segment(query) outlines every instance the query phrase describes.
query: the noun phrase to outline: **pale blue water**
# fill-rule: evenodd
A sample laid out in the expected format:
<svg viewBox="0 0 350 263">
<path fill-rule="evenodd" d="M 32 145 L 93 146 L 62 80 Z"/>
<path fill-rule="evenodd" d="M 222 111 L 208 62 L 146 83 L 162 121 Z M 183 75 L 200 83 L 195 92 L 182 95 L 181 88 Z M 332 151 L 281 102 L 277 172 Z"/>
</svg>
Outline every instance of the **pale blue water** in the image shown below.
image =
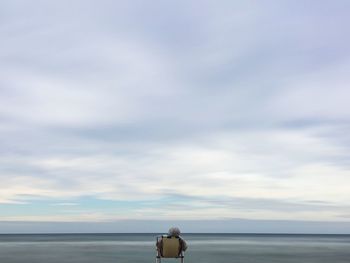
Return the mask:
<svg viewBox="0 0 350 263">
<path fill-rule="evenodd" d="M 225 263 L 229 262 L 238 263 L 338 263 L 350 263 L 350 235 L 269 235 L 237 234 L 183 234 L 190 248 L 185 256 L 185 263 Z M 67 235 L 0 235 L 0 263 L 7 263 L 109 263 L 119 263 L 128 262 L 139 263 L 154 262 L 155 252 L 154 244 L 156 234 L 71 234 Z M 170 259 L 162 262 L 177 262 Z"/>
</svg>

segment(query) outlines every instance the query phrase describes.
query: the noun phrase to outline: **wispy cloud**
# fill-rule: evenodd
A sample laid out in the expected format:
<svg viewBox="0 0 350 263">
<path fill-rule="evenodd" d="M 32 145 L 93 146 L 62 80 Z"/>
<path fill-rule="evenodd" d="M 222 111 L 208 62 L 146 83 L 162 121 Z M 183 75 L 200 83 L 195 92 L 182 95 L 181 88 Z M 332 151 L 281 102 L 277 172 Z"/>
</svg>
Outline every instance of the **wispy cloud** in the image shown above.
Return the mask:
<svg viewBox="0 0 350 263">
<path fill-rule="evenodd" d="M 150 219 L 205 219 L 228 218 L 345 221 L 349 210 L 350 165 L 349 160 L 350 138 L 348 91 L 350 60 L 348 17 L 349 3 L 344 1 L 299 3 L 268 1 L 263 3 L 224 1 L 215 4 L 209 1 L 144 2 L 102 1 L 81 1 L 56 3 L 6 1 L 1 3 L 0 96 L 0 208 L 2 220 L 55 221 L 101 221 L 133 218 Z M 44 200 L 51 202 L 36 210 L 23 209 L 23 206 L 34 207 Z M 81 203 L 87 196 L 91 202 Z"/>
</svg>

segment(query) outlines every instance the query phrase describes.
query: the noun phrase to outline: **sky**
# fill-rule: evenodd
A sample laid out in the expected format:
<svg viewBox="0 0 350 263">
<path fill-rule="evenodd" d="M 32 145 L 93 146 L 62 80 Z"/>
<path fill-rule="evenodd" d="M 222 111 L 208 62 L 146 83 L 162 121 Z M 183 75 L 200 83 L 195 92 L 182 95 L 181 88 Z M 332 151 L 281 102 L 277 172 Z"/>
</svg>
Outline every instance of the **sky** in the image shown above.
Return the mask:
<svg viewBox="0 0 350 263">
<path fill-rule="evenodd" d="M 311 227 L 313 232 L 329 232 L 350 233 L 350 26 L 350 1 L 325 1 L 225 1 L 194 0 L 110 1 L 106 0 L 42 1 L 6 0 L 0 2 L 0 232 L 56 232 L 141 231 L 161 231 L 170 224 L 179 225 L 189 232 L 304 232 Z"/>
</svg>

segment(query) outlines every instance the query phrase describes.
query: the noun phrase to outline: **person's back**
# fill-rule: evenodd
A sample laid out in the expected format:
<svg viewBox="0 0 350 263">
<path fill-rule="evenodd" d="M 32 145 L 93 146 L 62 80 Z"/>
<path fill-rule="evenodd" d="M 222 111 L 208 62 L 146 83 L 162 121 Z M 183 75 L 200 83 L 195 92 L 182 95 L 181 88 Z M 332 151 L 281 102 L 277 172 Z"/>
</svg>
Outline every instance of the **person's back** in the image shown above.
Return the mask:
<svg viewBox="0 0 350 263">
<path fill-rule="evenodd" d="M 159 254 L 163 257 L 164 255 L 164 253 L 162 253 L 167 251 L 163 251 L 163 239 L 166 240 L 167 243 L 173 243 L 174 239 L 178 240 L 180 245 L 178 252 L 176 256 L 177 256 L 181 255 L 183 251 L 186 251 L 188 247 L 186 241 L 181 237 L 180 236 L 180 232 L 179 228 L 175 227 L 169 228 L 168 235 L 163 235 L 162 238 L 158 239 L 157 238 L 157 242 L 156 246 Z"/>
</svg>

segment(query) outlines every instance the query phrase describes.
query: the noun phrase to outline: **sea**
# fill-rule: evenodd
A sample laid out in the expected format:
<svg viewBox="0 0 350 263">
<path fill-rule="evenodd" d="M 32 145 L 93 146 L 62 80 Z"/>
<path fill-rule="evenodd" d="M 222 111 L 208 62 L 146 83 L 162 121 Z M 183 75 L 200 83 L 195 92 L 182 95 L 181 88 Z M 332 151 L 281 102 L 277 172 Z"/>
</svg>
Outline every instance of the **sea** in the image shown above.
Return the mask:
<svg viewBox="0 0 350 263">
<path fill-rule="evenodd" d="M 324 235 L 274 234 L 184 234 L 183 237 L 189 246 L 185 254 L 185 263 L 310 263 L 350 263 L 350 235 Z M 144 263 L 155 262 L 155 239 L 158 234 L 32 234 L 0 235 L 0 263 L 132 263 Z M 163 259 L 163 262 L 178 262 L 174 259 Z"/>
</svg>

